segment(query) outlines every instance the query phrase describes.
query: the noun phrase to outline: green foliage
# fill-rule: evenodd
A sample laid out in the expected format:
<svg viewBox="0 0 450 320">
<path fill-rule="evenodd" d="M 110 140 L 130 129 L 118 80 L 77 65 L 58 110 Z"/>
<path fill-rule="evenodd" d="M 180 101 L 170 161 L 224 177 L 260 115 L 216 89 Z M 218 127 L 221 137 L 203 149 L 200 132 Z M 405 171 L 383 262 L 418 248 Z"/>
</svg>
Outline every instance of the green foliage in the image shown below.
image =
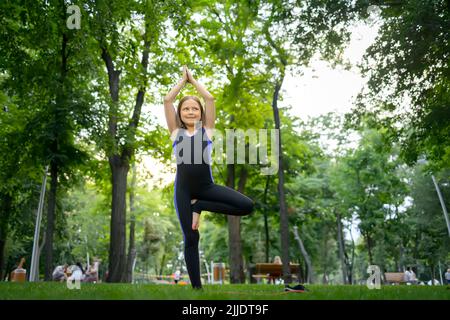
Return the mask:
<svg viewBox="0 0 450 320">
<path fill-rule="evenodd" d="M 435 267 L 440 262 L 448 261 L 448 249 L 450 245 L 447 228 L 441 206 L 439 202 L 436 190 L 431 178 L 423 169 L 424 168 L 418 165 L 412 173 L 411 184 L 411 196 L 413 200 L 413 205 L 408 213 L 408 217 L 410 222 L 411 252 L 414 257 L 426 265 Z M 448 170 L 441 173 L 441 177 L 436 177 L 440 180 L 439 187 L 445 200 L 450 198 L 450 189 L 448 183 L 450 177 Z"/>
<path fill-rule="evenodd" d="M 411 165 L 423 154 L 435 163 L 435 169 L 448 167 L 446 147 L 449 145 L 450 129 L 449 115 L 450 95 L 449 65 L 448 56 L 450 49 L 448 45 L 450 13 L 448 1 L 413 0 L 389 4 L 385 6 L 378 6 L 381 12 L 380 29 L 377 39 L 367 50 L 362 68 L 362 73 L 369 78 L 367 86 L 359 96 L 359 102 L 353 113 L 353 119 L 360 119 L 366 112 L 375 115 L 378 125 L 388 128 L 391 141 L 399 141 L 401 146 L 401 156 Z M 362 12 L 367 9 L 368 1 L 360 1 Z"/>
</svg>

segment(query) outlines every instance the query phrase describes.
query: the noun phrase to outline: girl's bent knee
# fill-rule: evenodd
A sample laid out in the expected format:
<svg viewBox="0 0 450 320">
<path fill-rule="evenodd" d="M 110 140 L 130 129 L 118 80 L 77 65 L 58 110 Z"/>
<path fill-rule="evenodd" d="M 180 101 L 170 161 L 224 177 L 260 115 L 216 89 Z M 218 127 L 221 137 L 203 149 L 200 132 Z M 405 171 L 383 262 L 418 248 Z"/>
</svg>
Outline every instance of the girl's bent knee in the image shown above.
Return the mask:
<svg viewBox="0 0 450 320">
<path fill-rule="evenodd" d="M 250 199 L 250 200 L 246 202 L 244 210 L 245 210 L 246 214 L 247 215 L 251 215 L 249 214 L 253 213 L 254 209 L 254 205 L 255 205 L 254 201 Z"/>
</svg>

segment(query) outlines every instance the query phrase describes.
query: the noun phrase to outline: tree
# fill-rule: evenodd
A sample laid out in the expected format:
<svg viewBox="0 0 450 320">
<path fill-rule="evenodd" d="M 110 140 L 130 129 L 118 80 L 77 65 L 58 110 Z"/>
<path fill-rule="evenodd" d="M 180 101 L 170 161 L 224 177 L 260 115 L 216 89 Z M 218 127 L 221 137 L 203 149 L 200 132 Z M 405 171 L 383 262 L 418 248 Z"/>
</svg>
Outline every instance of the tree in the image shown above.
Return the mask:
<svg viewBox="0 0 450 320">
<path fill-rule="evenodd" d="M 275 129 L 281 130 L 278 106 L 279 95 L 288 67 L 300 67 L 309 64 L 312 57 L 318 50 L 324 58 L 335 63 L 342 63 L 342 59 L 336 51 L 342 52 L 343 45 L 348 39 L 348 32 L 344 27 L 350 20 L 351 14 L 343 18 L 344 7 L 341 2 L 330 4 L 319 1 L 295 2 L 280 0 L 274 0 L 268 2 L 265 14 L 260 16 L 262 23 L 262 34 L 266 43 L 264 51 L 267 57 L 265 63 L 268 70 L 274 74 L 272 82 L 272 105 Z M 278 192 L 280 199 L 280 212 L 281 224 L 280 228 L 283 268 L 283 277 L 286 284 L 292 281 L 289 265 L 289 226 L 285 194 L 285 184 L 282 134 L 279 130 L 279 151 Z"/>
<path fill-rule="evenodd" d="M 64 2 L 53 1 L 44 5 L 37 3 L 26 8 L 19 4 L 4 3 L 0 7 L 3 17 L 14 17 L 5 20 L 5 37 L 2 37 L 2 52 L 7 59 L 3 59 L 1 68 L 5 75 L 1 86 L 8 96 L 14 97 L 18 105 L 25 113 L 26 123 L 21 133 L 11 138 L 21 140 L 22 144 L 27 147 L 31 161 L 35 168 L 43 168 L 46 164 L 50 164 L 50 186 L 47 208 L 45 250 L 46 255 L 45 272 L 45 279 L 50 280 L 53 267 L 53 250 L 57 204 L 57 189 L 62 186 L 61 192 L 76 178 L 74 172 L 78 166 L 87 160 L 89 156 L 74 142 L 74 136 L 88 121 L 90 113 L 87 107 L 89 99 L 84 83 L 88 82 L 89 75 L 73 72 L 74 64 L 84 68 L 86 65 L 77 61 L 81 55 L 77 53 L 82 37 L 67 30 L 65 22 L 66 7 Z M 48 21 L 53 28 L 48 29 Z M 16 37 L 15 41 L 10 41 L 11 37 Z"/>
<path fill-rule="evenodd" d="M 414 169 L 410 180 L 411 196 L 413 200 L 413 204 L 408 216 L 410 222 L 411 234 L 408 242 L 408 247 L 414 249 L 409 251 L 413 256 L 413 264 L 422 261 L 430 270 L 429 274 L 431 279 L 438 278 L 435 273 L 435 269 L 440 261 L 444 261 L 448 258 L 450 241 L 445 221 L 436 191 L 428 172 L 425 169 L 423 165 L 417 165 Z M 444 198 L 449 199 L 450 195 L 448 186 L 449 176 L 448 169 L 438 174 L 438 178 L 442 181 L 440 188 Z"/>
<path fill-rule="evenodd" d="M 126 254 L 126 201 L 127 179 L 130 163 L 135 156 L 137 141 L 137 133 L 140 123 L 141 113 L 145 95 L 152 80 L 166 79 L 164 67 L 167 64 L 158 57 L 163 51 L 165 33 L 164 24 L 166 18 L 173 18 L 174 22 L 181 21 L 184 7 L 178 1 L 142 1 L 128 2 L 118 1 L 99 2 L 91 5 L 87 8 L 90 18 L 90 27 L 91 35 L 97 42 L 100 56 L 106 68 L 108 81 L 109 91 L 109 97 L 104 97 L 109 109 L 108 115 L 107 126 L 101 145 L 107 156 L 111 170 L 112 195 L 111 204 L 111 236 L 109 264 L 109 282 L 125 282 Z M 135 95 L 134 106 L 132 110 L 128 110 L 127 105 L 132 102 L 126 96 Z M 143 55 L 137 56 L 140 50 Z M 104 83 L 103 78 L 98 81 Z M 183 25 L 178 24 L 178 29 Z M 136 23 L 142 21 L 142 25 Z"/>
<path fill-rule="evenodd" d="M 359 1 L 362 17 L 366 16 L 364 12 L 370 4 L 379 7 L 379 34 L 375 41 L 367 50 L 361 70 L 369 79 L 366 89 L 358 96 L 359 102 L 349 118 L 356 122 L 367 112 L 376 115 L 378 125 L 390 128 L 390 140 L 400 142 L 402 156 L 410 165 L 423 153 L 439 168 L 448 167 L 450 150 L 447 146 L 449 142 L 450 121 L 448 115 L 450 111 L 450 84 L 448 55 L 450 51 L 448 40 L 450 36 L 450 2 L 442 0 L 437 1 L 414 0 L 410 1 Z"/>
<path fill-rule="evenodd" d="M 383 235 L 386 216 L 392 206 L 399 207 L 403 202 L 406 195 L 406 185 L 396 176 L 396 171 L 400 163 L 397 155 L 391 151 L 391 147 L 388 144 L 385 132 L 378 132 L 374 130 L 364 129 L 360 145 L 354 152 L 350 152 L 343 160 L 345 164 L 340 173 L 341 179 L 338 189 L 338 196 L 348 201 L 346 204 L 353 214 L 356 214 L 360 221 L 359 228 L 365 240 L 370 265 L 375 263 L 373 251 L 377 240 Z M 382 266 L 381 261 L 377 261 Z"/>
</svg>

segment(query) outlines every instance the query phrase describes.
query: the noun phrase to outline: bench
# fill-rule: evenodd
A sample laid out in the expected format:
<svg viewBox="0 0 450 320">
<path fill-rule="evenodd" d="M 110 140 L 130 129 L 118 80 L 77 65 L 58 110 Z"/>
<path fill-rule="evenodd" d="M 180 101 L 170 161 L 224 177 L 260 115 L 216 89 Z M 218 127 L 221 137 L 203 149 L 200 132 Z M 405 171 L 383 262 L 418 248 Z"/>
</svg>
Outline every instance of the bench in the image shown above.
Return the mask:
<svg viewBox="0 0 450 320">
<path fill-rule="evenodd" d="M 402 283 L 406 283 L 406 282 L 404 278 L 404 273 L 402 272 L 392 272 L 388 273 L 385 273 L 385 282 L 389 284 L 395 283 L 399 284 Z"/>
<path fill-rule="evenodd" d="M 272 280 L 274 284 L 275 283 L 275 279 L 281 278 L 283 274 L 282 268 L 282 264 L 266 263 L 257 263 L 255 267 L 255 274 L 251 276 L 256 279 L 265 278 L 269 278 L 269 284 Z M 293 276 L 295 276 L 299 271 L 299 264 L 290 264 L 290 271 Z"/>
</svg>

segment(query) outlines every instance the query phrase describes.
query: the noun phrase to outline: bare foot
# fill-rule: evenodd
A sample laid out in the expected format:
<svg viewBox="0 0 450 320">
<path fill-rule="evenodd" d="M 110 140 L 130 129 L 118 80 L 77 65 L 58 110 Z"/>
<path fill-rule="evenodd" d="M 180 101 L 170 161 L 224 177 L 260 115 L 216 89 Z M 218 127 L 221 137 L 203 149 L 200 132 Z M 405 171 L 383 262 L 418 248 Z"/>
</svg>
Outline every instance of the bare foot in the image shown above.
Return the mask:
<svg viewBox="0 0 450 320">
<path fill-rule="evenodd" d="M 193 212 L 192 223 L 192 229 L 194 230 L 198 230 L 199 227 L 200 215 L 199 213 Z"/>
</svg>

